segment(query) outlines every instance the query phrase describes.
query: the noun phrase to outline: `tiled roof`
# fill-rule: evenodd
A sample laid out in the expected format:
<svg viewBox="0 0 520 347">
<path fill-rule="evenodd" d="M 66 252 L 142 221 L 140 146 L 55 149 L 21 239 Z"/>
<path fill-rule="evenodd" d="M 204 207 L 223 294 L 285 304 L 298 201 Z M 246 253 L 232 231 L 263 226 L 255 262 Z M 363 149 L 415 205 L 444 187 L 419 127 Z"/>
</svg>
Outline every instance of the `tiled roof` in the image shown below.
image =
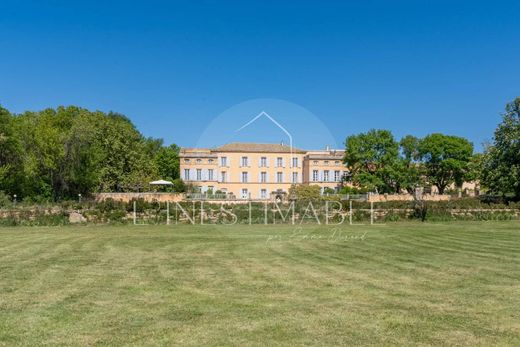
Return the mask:
<svg viewBox="0 0 520 347">
<path fill-rule="evenodd" d="M 230 143 L 213 149 L 212 152 L 249 152 L 272 153 L 291 153 L 291 146 L 284 144 L 271 144 L 249 143 Z M 293 147 L 292 149 L 292 153 L 296 153 L 305 154 L 306 151 Z"/>
<path fill-rule="evenodd" d="M 212 158 L 216 157 L 216 155 L 212 153 L 210 149 L 202 148 L 181 148 L 180 153 L 180 157 L 205 157 Z"/>
<path fill-rule="evenodd" d="M 344 156 L 345 152 L 341 150 L 335 150 L 337 151 L 332 150 L 334 151 L 329 151 L 321 153 L 312 153 L 308 154 L 308 158 L 311 159 L 323 159 L 328 160 L 326 159 L 338 160 L 342 160 Z"/>
</svg>

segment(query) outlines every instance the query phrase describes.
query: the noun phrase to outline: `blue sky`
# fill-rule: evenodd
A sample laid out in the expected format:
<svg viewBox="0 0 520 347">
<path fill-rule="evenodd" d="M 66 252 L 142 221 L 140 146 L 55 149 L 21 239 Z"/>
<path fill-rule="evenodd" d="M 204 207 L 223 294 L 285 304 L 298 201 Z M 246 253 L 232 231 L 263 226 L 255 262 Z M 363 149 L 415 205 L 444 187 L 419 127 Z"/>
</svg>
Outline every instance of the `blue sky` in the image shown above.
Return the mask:
<svg viewBox="0 0 520 347">
<path fill-rule="evenodd" d="M 195 145 L 210 123 L 228 109 L 252 99 L 279 99 L 292 103 L 309 111 L 327 127 L 339 146 L 347 136 L 374 128 L 391 129 L 397 137 L 409 134 L 423 136 L 434 131 L 468 137 L 479 149 L 482 142 L 491 138 L 505 103 L 520 95 L 520 1 L 369 1 L 243 1 L 179 2 L 133 1 L 0 1 L 0 104 L 14 112 L 72 104 L 105 111 L 113 110 L 128 115 L 145 135 L 164 138 L 166 142 L 187 146 Z M 304 148 L 322 146 L 311 124 L 298 129 L 299 145 Z M 299 117 L 295 114 L 287 127 Z M 244 114 L 244 119 L 254 115 Z"/>
</svg>

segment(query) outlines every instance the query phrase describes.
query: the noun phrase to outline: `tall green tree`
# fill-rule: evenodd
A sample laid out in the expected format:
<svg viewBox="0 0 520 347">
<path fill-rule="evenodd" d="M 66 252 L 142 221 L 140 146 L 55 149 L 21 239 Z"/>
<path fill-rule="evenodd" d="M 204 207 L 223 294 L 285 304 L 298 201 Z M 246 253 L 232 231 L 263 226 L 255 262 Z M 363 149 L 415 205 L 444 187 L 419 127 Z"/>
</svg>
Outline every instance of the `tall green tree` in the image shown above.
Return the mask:
<svg viewBox="0 0 520 347">
<path fill-rule="evenodd" d="M 180 149 L 177 145 L 173 144 L 166 147 L 161 146 L 157 151 L 155 155 L 155 163 L 158 170 L 158 174 L 160 178 L 172 181 L 180 177 L 180 166 L 179 153 Z"/>
<path fill-rule="evenodd" d="M 158 177 L 158 167 L 174 176 L 178 174 L 178 158 L 175 145 L 164 147 L 161 140 L 143 137 L 127 117 L 119 114 L 96 112 L 73 106 L 34 112 L 28 112 L 18 115 L 11 115 L 4 109 L 0 109 L 0 189 L 12 192 L 19 192 L 20 196 L 38 199 L 56 199 L 76 197 L 78 193 L 85 194 L 101 191 L 131 191 L 144 188 L 150 180 Z M 12 155 L 18 147 L 19 155 Z M 159 156 L 165 160 L 157 160 Z"/>
<path fill-rule="evenodd" d="M 88 193 L 98 182 L 98 177 L 95 172 L 97 168 L 96 151 L 94 145 L 96 137 L 97 125 L 102 117 L 102 113 L 92 113 L 87 110 L 71 106 L 69 107 L 59 107 L 55 110 L 50 108 L 37 113 L 28 112 L 16 117 L 19 135 L 24 149 L 23 164 L 24 180 L 23 185 L 24 195 L 58 199 L 74 196 L 79 193 Z"/>
<path fill-rule="evenodd" d="M 506 109 L 501 122 L 495 131 L 492 145 L 486 149 L 482 162 L 482 184 L 489 189 L 490 192 L 506 195 L 507 194 L 512 194 L 518 199 L 520 199 L 520 96 L 506 105 Z"/>
<path fill-rule="evenodd" d="M 18 139 L 16 135 L 13 122 L 12 117 L 8 110 L 0 106 L 0 191 L 6 191 L 12 194 L 17 193 L 16 186 L 16 178 L 20 165 L 20 148 Z"/>
<path fill-rule="evenodd" d="M 424 164 L 426 177 L 429 183 L 437 187 L 440 194 L 443 194 L 448 186 L 454 183 L 460 187 L 464 181 L 473 152 L 473 144 L 466 139 L 461 137 L 444 135 L 439 133 L 435 133 L 427 136 L 419 142 L 418 153 L 421 159 Z"/>
<path fill-rule="evenodd" d="M 347 137 L 346 143 L 345 163 L 351 171 L 351 182 L 363 189 L 383 193 L 399 193 L 405 190 L 411 193 L 421 182 L 421 166 L 419 162 L 419 139 L 409 135 L 397 142 L 389 130 L 370 130 L 369 132 Z"/>
<path fill-rule="evenodd" d="M 145 139 L 134 126 L 129 119 L 120 114 L 114 113 L 109 113 L 108 116 L 103 118 L 103 123 L 99 130 L 98 137 L 100 149 L 102 156 L 99 166 L 101 176 L 99 190 L 104 191 L 133 191 L 143 189 L 149 181 L 157 177 L 157 169 L 154 159 L 150 154 Z"/>
<path fill-rule="evenodd" d="M 399 191 L 400 187 L 398 172 L 395 167 L 398 159 L 399 145 L 395 140 L 391 132 L 387 130 L 379 130 L 373 129 L 365 133 L 347 137 L 345 144 L 346 145 L 344 161 L 351 173 L 352 183 L 366 189 L 383 193 Z"/>
<path fill-rule="evenodd" d="M 399 171 L 401 174 L 401 186 L 409 193 L 413 193 L 416 188 L 423 185 L 422 163 L 420 161 L 419 149 L 420 139 L 411 135 L 407 135 L 400 140 L 400 148 Z"/>
</svg>

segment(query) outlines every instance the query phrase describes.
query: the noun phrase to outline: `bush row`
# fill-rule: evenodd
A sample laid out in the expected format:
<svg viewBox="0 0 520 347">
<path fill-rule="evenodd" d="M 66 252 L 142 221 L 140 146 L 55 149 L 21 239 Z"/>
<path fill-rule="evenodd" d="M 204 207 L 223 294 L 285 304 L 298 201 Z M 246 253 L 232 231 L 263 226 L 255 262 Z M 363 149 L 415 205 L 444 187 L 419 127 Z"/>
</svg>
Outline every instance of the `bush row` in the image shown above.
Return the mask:
<svg viewBox="0 0 520 347">
<path fill-rule="evenodd" d="M 426 202 L 420 212 L 414 202 L 401 201 L 374 203 L 374 221 L 379 222 L 387 222 L 420 219 L 422 210 L 426 220 L 433 221 L 464 220 L 506 220 L 519 218 L 520 203 L 499 203 L 485 202 L 475 197 L 450 201 Z M 12 206 L 8 209 L 0 209 L 0 225 L 6 226 L 23 225 L 63 225 L 69 223 L 69 213 L 78 211 L 90 223 L 114 224 L 133 223 L 134 201 L 126 203 L 109 199 L 102 202 L 87 201 L 80 203 L 76 201 L 69 201 L 51 205 L 20 205 Z M 253 224 L 272 223 L 284 223 L 282 216 L 273 204 L 268 204 L 267 217 L 264 203 L 238 204 L 212 204 L 205 201 L 203 218 L 204 223 L 249 223 L 250 218 Z M 140 199 L 135 201 L 137 219 L 137 223 L 160 224 L 167 223 L 166 203 L 148 202 Z M 200 202 L 181 202 L 179 207 L 175 204 L 170 204 L 170 222 L 189 223 L 193 221 L 199 225 L 201 220 Z M 353 201 L 353 222 L 370 222 L 370 202 Z M 295 217 L 299 223 L 305 215 L 307 221 L 317 223 L 307 201 L 297 201 L 295 205 Z M 348 224 L 349 201 L 329 203 L 329 214 L 331 223 L 339 221 L 341 216 L 332 214 L 340 203 Z M 312 202 L 320 222 L 325 223 L 325 202 Z M 288 204 L 279 204 L 286 224 L 292 222 Z"/>
</svg>

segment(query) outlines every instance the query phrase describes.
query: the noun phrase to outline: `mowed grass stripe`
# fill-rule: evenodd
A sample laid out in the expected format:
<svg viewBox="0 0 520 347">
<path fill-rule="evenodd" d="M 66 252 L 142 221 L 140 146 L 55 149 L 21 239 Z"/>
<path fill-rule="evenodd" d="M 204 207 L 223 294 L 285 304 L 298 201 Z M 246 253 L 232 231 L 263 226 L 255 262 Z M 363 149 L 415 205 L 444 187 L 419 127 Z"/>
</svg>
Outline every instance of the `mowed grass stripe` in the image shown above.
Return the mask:
<svg viewBox="0 0 520 347">
<path fill-rule="evenodd" d="M 518 222 L 472 222 L 431 224 L 403 223 L 372 226 L 345 226 L 338 228 L 345 235 L 365 235 L 364 239 L 328 240 L 334 227 L 306 225 L 300 231 L 305 235 L 323 235 L 323 239 L 297 238 L 294 226 L 193 226 L 189 225 L 153 226 L 34 228 L 0 229 L 0 266 L 2 276 L 0 282 L 0 345 L 103 345 L 126 344 L 149 345 L 234 345 L 239 346 L 292 345 L 514 345 L 520 343 L 520 318 L 517 308 L 520 304 L 519 241 Z M 271 235 L 280 235 L 280 240 L 266 242 Z"/>
</svg>

